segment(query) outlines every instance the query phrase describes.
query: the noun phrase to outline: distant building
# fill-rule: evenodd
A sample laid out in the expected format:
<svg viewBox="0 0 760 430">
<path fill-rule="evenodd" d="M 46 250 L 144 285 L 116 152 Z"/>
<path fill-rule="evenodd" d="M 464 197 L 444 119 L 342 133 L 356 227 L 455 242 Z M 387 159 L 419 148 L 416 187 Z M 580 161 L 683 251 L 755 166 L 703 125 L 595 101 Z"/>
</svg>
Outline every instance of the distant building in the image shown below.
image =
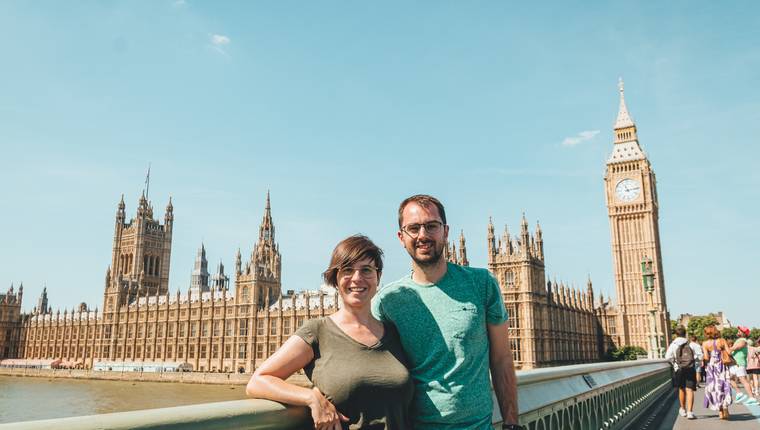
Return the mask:
<svg viewBox="0 0 760 430">
<path fill-rule="evenodd" d="M 505 305 L 509 314 L 510 338 L 516 366 L 523 369 L 579 363 L 598 360 L 604 352 L 600 347 L 598 326 L 594 309 L 594 295 L 590 278 L 585 292 L 569 288 L 565 284 L 547 281 L 545 276 L 543 235 L 538 223 L 533 236 L 528 229 L 528 223 L 523 214 L 519 237 L 512 238 L 506 226 L 503 235 L 496 239 L 493 223 L 489 221 L 487 234 L 488 250 L 488 267 L 499 283 Z"/>
<path fill-rule="evenodd" d="M 14 320 L 23 324 L 20 338 L 10 344 L 19 345 L 18 356 L 29 359 L 60 359 L 90 368 L 97 362 L 187 362 L 197 371 L 251 371 L 276 350 L 296 328 L 309 318 L 330 314 L 337 309 L 337 292 L 315 291 L 281 295 L 281 258 L 276 241 L 268 194 L 265 212 L 250 258 L 244 265 L 238 250 L 235 267 L 235 292 L 229 292 L 229 280 L 220 261 L 214 276 L 209 274 L 205 246 L 201 246 L 197 255 L 188 292 L 172 294 L 167 290 L 174 216 L 171 200 L 167 206 L 163 224 L 153 218 L 153 207 L 143 195 L 140 199 L 136 216 L 127 223 L 123 199 L 118 205 L 111 266 L 106 273 L 103 312 L 87 310 L 86 306 L 53 314 L 49 309 L 45 290 L 34 313 Z M 20 310 L 20 297 L 15 304 Z"/>
<path fill-rule="evenodd" d="M 614 344 L 638 346 L 650 350 L 649 337 L 653 330 L 660 338 L 660 349 L 670 343 L 669 315 L 666 300 L 659 230 L 659 205 L 655 175 L 648 157 L 639 144 L 636 125 L 629 114 L 625 101 L 622 79 L 619 85 L 620 98 L 618 115 L 614 127 L 614 144 L 612 152 L 607 161 L 605 178 L 606 200 L 611 232 L 611 243 L 617 303 L 609 308 L 608 315 L 617 317 L 614 340 Z M 654 290 L 651 304 L 643 285 L 642 262 L 645 258 L 651 259 L 654 276 Z M 650 328 L 649 315 L 650 308 L 655 309 L 655 328 Z"/>
<path fill-rule="evenodd" d="M 21 335 L 21 304 L 23 296 L 23 283 L 19 285 L 18 292 L 14 292 L 14 287 L 12 284 L 5 294 L 0 293 L 0 359 L 13 358 L 17 356 Z"/>
<path fill-rule="evenodd" d="M 714 313 L 709 313 L 706 315 L 693 315 L 688 313 L 679 315 L 677 322 L 678 324 L 688 328 L 689 321 L 696 317 L 711 317 L 715 318 L 718 323 L 716 327 L 720 330 L 727 328 L 732 327 L 731 322 L 727 319 L 722 311 Z"/>
</svg>

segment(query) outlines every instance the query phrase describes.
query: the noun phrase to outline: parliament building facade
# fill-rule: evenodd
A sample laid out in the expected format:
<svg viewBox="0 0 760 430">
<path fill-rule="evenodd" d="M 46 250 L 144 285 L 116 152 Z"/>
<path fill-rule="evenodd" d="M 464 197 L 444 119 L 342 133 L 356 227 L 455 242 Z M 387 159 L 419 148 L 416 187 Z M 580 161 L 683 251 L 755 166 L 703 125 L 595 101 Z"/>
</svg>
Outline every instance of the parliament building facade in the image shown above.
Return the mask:
<svg viewBox="0 0 760 430">
<path fill-rule="evenodd" d="M 195 371 L 252 372 L 306 320 L 335 313 L 341 303 L 334 288 L 298 292 L 281 290 L 281 252 L 276 242 L 269 193 L 257 239 L 245 263 L 238 249 L 233 272 L 235 290 L 230 289 L 230 279 L 221 263 L 210 274 L 204 245 L 198 250 L 189 288 L 172 294 L 168 289 L 175 212 L 170 198 L 162 222 L 154 217 L 153 207 L 144 194 L 139 200 L 135 216 L 128 220 L 123 195 L 116 212 L 111 263 L 106 272 L 102 308 L 91 309 L 83 303 L 74 309 L 52 312 L 45 289 L 31 313 L 21 313 L 23 285 L 0 295 L 0 359 L 60 360 L 74 367 L 92 368 L 98 363 L 137 362 L 189 363 Z M 621 87 L 620 110 L 615 128 L 615 142 L 605 178 L 618 303 L 611 303 L 599 295 L 597 302 L 590 278 L 582 291 L 546 278 L 543 233 L 538 223 L 532 233 L 524 214 L 518 235 L 512 237 L 507 229 L 497 237 L 492 220 L 487 228 L 488 268 L 500 284 L 503 300 L 510 316 L 510 338 L 516 366 L 523 369 L 597 361 L 614 345 L 645 345 L 650 329 L 645 323 L 647 305 L 635 263 L 645 256 L 655 260 L 655 306 L 658 313 L 656 332 L 667 333 L 667 315 L 659 240 L 655 175 L 637 140 L 635 126 L 627 112 Z M 469 265 L 464 234 L 459 235 L 459 249 L 454 241 L 445 248 L 446 259 L 456 264 Z M 639 193 L 629 191 L 638 185 Z"/>
</svg>

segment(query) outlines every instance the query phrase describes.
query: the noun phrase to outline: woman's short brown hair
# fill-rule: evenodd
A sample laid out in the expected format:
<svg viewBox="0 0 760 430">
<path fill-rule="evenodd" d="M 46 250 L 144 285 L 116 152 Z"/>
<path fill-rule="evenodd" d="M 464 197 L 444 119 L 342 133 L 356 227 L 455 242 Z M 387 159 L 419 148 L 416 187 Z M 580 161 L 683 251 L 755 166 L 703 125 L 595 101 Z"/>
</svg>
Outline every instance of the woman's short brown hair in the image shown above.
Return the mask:
<svg viewBox="0 0 760 430">
<path fill-rule="evenodd" d="M 357 261 L 368 258 L 374 262 L 379 277 L 383 268 L 383 251 L 367 237 L 363 235 L 354 235 L 342 240 L 337 244 L 332 253 L 331 259 L 327 270 L 323 274 L 323 280 L 330 286 L 337 287 L 337 274 L 340 268 L 353 265 Z"/>
<path fill-rule="evenodd" d="M 720 337 L 720 333 L 716 326 L 715 325 L 711 325 L 704 328 L 704 333 L 706 338 L 713 339 L 717 339 Z"/>
</svg>

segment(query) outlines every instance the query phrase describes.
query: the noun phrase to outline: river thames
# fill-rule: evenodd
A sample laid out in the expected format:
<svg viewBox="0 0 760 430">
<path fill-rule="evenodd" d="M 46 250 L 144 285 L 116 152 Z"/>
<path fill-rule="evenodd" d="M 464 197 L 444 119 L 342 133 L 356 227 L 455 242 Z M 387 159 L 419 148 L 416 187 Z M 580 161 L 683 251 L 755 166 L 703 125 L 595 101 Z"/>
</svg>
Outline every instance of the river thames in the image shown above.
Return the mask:
<svg viewBox="0 0 760 430">
<path fill-rule="evenodd" d="M 241 385 L 215 385 L 147 382 L 89 380 L 54 378 L 0 376 L 0 423 L 56 418 L 166 407 L 219 401 L 236 400 L 245 398 L 245 387 Z"/>
</svg>

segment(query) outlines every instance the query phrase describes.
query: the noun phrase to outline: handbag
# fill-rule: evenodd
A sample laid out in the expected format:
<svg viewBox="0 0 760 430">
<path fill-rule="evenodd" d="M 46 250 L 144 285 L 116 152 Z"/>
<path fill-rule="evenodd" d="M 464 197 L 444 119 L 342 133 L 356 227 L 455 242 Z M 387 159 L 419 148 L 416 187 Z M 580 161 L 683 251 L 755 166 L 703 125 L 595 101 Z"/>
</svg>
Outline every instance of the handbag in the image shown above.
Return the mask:
<svg viewBox="0 0 760 430">
<path fill-rule="evenodd" d="M 720 346 L 721 361 L 723 364 L 729 366 L 736 365 L 736 362 L 734 358 L 726 348 L 726 346 L 725 342 Z"/>
</svg>

